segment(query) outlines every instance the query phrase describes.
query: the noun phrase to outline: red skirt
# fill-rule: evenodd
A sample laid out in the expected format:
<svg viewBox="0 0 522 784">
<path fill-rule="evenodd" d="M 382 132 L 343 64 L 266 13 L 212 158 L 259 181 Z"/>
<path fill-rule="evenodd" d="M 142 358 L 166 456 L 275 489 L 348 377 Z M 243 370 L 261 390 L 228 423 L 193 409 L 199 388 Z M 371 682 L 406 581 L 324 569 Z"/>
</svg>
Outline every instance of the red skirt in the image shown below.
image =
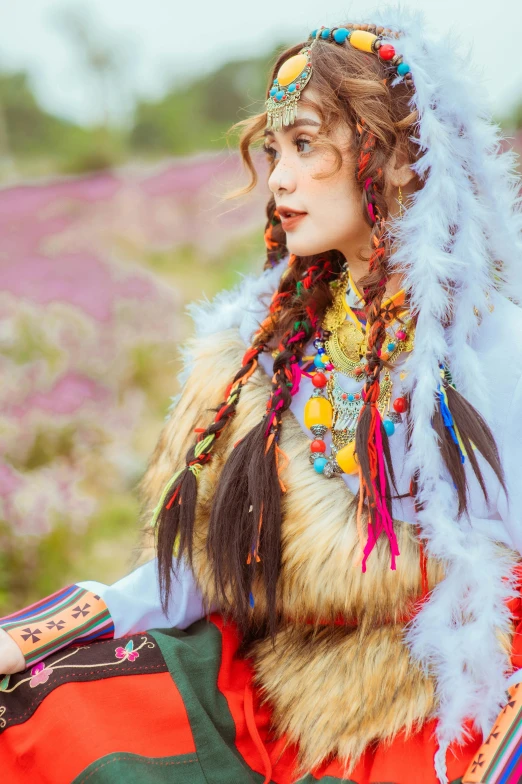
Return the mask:
<svg viewBox="0 0 522 784">
<path fill-rule="evenodd" d="M 251 662 L 237 655 L 240 638 L 234 625 L 224 623 L 220 615 L 213 615 L 183 631 L 176 629 L 153 630 L 116 640 L 106 640 L 62 650 L 30 669 L 4 680 L 0 693 L 0 748 L 1 780 L 3 784 L 63 784 L 71 782 L 143 784 L 158 782 L 197 784 L 239 784 L 250 782 L 283 784 L 344 781 L 359 784 L 437 784 L 433 763 L 436 747 L 434 736 L 435 721 L 429 721 L 410 737 L 399 736 L 390 744 L 379 743 L 367 750 L 348 778 L 336 758 L 306 773 L 297 769 L 297 747 L 287 746 L 285 737 L 275 740 L 270 731 L 270 707 L 261 706 L 252 682 Z M 451 748 L 447 758 L 449 781 L 457 784 L 476 755 L 482 740 L 476 733 L 466 745 Z"/>
</svg>

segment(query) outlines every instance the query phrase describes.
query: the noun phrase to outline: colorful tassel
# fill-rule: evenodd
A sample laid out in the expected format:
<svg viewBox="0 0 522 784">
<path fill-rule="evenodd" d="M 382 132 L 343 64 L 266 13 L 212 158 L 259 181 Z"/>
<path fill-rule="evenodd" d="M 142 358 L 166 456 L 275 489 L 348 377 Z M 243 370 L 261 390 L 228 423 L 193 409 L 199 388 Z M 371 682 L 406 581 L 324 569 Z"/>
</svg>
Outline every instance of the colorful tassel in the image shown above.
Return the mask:
<svg viewBox="0 0 522 784">
<path fill-rule="evenodd" d="M 160 513 L 163 508 L 163 506 L 170 491 L 176 481 L 185 469 L 184 468 L 177 471 L 166 484 L 163 490 L 159 500 L 155 508 L 152 517 L 151 524 L 152 528 L 156 526 L 159 518 Z"/>
<path fill-rule="evenodd" d="M 461 460 L 464 464 L 467 453 L 460 434 L 457 427 L 454 423 L 452 415 L 449 408 L 447 394 L 444 386 L 439 383 L 438 386 L 438 392 L 440 409 L 444 424 L 449 431 L 454 442 L 458 447 Z M 440 373 L 442 378 L 445 378 L 443 367 L 441 366 Z"/>
<path fill-rule="evenodd" d="M 386 466 L 382 441 L 382 420 L 376 404 L 380 393 L 380 384 L 376 379 L 365 397 L 365 401 L 360 416 L 368 405 L 371 407 L 371 415 L 367 446 L 370 468 L 370 477 L 371 488 L 365 482 L 360 471 L 361 482 L 358 515 L 358 524 L 361 525 L 362 504 L 366 499 L 370 508 L 374 513 L 370 518 L 366 543 L 363 548 L 362 571 L 365 572 L 367 559 L 374 548 L 380 535 L 384 531 L 390 543 L 391 557 L 391 569 L 396 570 L 396 557 L 400 554 L 391 516 L 386 502 L 387 488 Z"/>
</svg>

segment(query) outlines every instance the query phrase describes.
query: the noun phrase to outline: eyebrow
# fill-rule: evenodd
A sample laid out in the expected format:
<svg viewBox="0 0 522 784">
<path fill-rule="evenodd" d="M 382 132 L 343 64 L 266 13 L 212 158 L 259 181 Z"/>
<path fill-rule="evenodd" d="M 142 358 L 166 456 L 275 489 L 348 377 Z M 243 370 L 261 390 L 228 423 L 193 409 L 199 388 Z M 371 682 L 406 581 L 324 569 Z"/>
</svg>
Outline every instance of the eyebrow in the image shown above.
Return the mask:
<svg viewBox="0 0 522 784">
<path fill-rule="evenodd" d="M 311 118 L 298 118 L 292 125 L 288 126 L 283 126 L 282 131 L 284 133 L 290 132 L 293 128 L 303 126 L 311 126 L 320 127 L 321 123 Z M 270 135 L 275 136 L 274 130 L 268 129 L 263 132 L 265 137 Z"/>
</svg>

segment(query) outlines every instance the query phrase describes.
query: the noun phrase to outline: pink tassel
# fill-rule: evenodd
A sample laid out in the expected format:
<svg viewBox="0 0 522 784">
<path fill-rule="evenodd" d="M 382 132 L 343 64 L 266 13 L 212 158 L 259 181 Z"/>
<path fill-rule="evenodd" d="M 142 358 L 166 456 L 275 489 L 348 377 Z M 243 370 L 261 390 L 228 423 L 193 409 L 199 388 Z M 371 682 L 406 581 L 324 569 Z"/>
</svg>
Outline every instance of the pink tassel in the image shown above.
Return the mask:
<svg viewBox="0 0 522 784">
<path fill-rule="evenodd" d="M 301 369 L 297 363 L 295 363 L 291 366 L 292 374 L 292 378 L 293 384 L 290 390 L 291 395 L 294 396 L 299 390 L 302 373 Z"/>
<path fill-rule="evenodd" d="M 292 337 L 288 339 L 287 344 L 287 345 L 300 340 L 304 337 L 305 337 L 305 333 L 302 329 L 301 331 Z"/>
<path fill-rule="evenodd" d="M 390 543 L 391 555 L 391 569 L 396 571 L 396 556 L 400 555 L 395 532 L 393 526 L 393 520 L 390 515 L 386 504 L 385 489 L 385 465 L 384 454 L 382 445 L 381 420 L 380 414 L 378 411 L 374 421 L 375 433 L 375 442 L 379 475 L 380 492 L 378 492 L 375 484 L 372 480 L 372 488 L 374 492 L 377 506 L 376 515 L 376 519 L 373 525 L 370 524 L 368 528 L 368 538 L 364 550 L 364 555 L 362 563 L 362 571 L 366 572 L 366 561 L 375 546 L 379 536 L 384 529 Z M 371 444 L 372 432 L 369 436 Z"/>
</svg>

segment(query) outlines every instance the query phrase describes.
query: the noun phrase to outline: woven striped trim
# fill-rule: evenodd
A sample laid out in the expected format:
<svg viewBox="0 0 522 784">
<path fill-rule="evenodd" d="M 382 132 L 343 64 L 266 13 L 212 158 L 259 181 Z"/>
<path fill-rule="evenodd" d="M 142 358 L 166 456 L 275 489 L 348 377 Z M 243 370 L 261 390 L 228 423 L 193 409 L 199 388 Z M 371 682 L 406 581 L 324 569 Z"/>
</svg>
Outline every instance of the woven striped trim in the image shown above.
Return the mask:
<svg viewBox="0 0 522 784">
<path fill-rule="evenodd" d="M 114 624 L 107 606 L 100 596 L 76 585 L 71 585 L 47 597 L 32 605 L 1 619 L 0 626 L 9 634 L 19 647 L 24 655 L 27 666 L 37 663 L 54 652 L 74 642 L 86 642 L 102 638 L 112 638 L 114 634 Z"/>
<path fill-rule="evenodd" d="M 462 784 L 514 784 L 522 779 L 522 684 L 518 683 L 509 689 L 509 699 L 499 716 L 488 738 L 479 750 L 462 780 Z"/>
</svg>

